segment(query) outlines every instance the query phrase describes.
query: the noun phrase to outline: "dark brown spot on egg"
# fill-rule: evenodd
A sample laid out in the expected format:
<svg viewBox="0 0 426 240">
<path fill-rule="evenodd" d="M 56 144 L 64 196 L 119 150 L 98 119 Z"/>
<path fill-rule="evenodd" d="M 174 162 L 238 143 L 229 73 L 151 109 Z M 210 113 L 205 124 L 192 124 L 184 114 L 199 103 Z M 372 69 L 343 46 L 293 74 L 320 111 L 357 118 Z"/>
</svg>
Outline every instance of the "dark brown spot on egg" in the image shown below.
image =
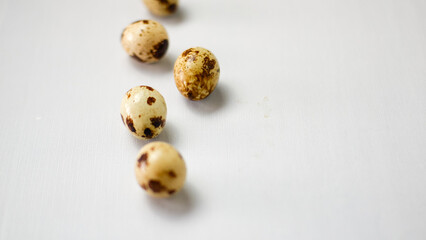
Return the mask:
<svg viewBox="0 0 426 240">
<path fill-rule="evenodd" d="M 148 153 L 143 153 L 138 160 L 138 162 L 137 166 L 140 167 L 141 167 L 142 162 L 143 163 L 147 166 L 148 166 L 148 162 L 147 161 L 148 157 Z"/>
<path fill-rule="evenodd" d="M 147 138 L 152 138 L 153 136 L 152 130 L 149 128 L 145 128 L 144 133 Z"/>
<path fill-rule="evenodd" d="M 145 190 L 147 190 L 147 186 L 144 184 L 142 184 L 141 187 Z"/>
<path fill-rule="evenodd" d="M 135 132 L 136 132 L 136 129 L 135 129 L 133 121 L 131 117 L 129 116 L 127 116 L 126 119 L 126 124 L 130 130 L 130 131 Z"/>
<path fill-rule="evenodd" d="M 124 123 L 122 124 L 125 124 L 123 116 L 120 114 L 122 122 Z"/>
<path fill-rule="evenodd" d="M 141 118 L 141 115 L 138 115 L 139 118 Z"/>
<path fill-rule="evenodd" d="M 176 191 L 177 190 L 169 190 L 168 193 L 170 195 L 174 194 Z"/>
<path fill-rule="evenodd" d="M 156 102 L 156 98 L 152 97 L 148 97 L 147 100 L 147 104 L 150 105 L 151 105 Z"/>
<path fill-rule="evenodd" d="M 166 188 L 166 187 L 162 185 L 160 181 L 154 180 L 150 180 L 148 184 L 152 191 L 156 193 L 161 192 L 167 189 Z"/>
<path fill-rule="evenodd" d="M 148 24 L 149 22 L 149 20 L 143 20 L 141 21 L 145 24 Z"/>
<path fill-rule="evenodd" d="M 187 96 L 190 100 L 194 100 L 195 98 L 195 96 L 194 96 L 192 91 L 188 91 Z"/>
<path fill-rule="evenodd" d="M 130 98 L 131 97 L 131 93 L 128 92 L 127 94 L 127 98 Z"/>
<path fill-rule="evenodd" d="M 196 82 L 201 82 L 201 87 L 203 88 L 205 84 L 205 80 L 212 77 L 214 75 L 211 72 L 214 68 L 216 64 L 216 60 L 210 58 L 206 56 L 203 60 L 202 72 L 194 76 L 197 78 Z"/>
<path fill-rule="evenodd" d="M 214 69 L 216 62 L 216 60 L 212 59 L 208 58 L 210 57 L 205 57 L 203 60 L 203 69 L 207 69 L 205 70 L 209 72 L 213 69 Z"/>
<path fill-rule="evenodd" d="M 168 172 L 168 175 L 172 178 L 176 178 L 177 176 L 175 172 L 171 170 L 171 171 Z"/>
<path fill-rule="evenodd" d="M 156 44 L 153 48 L 154 48 L 151 52 L 154 58 L 160 59 L 166 52 L 168 48 L 168 40 L 166 39 Z"/>
<path fill-rule="evenodd" d="M 182 57 L 184 57 L 188 55 L 193 49 L 191 48 L 186 50 L 182 53 Z"/>
<path fill-rule="evenodd" d="M 162 119 L 162 116 L 158 116 L 160 117 L 156 117 L 150 118 L 151 124 L 156 128 L 161 127 L 159 126 L 164 127 L 165 123 L 165 119 Z"/>
<path fill-rule="evenodd" d="M 177 5 L 175 4 L 170 4 L 167 8 L 168 12 L 170 13 L 174 13 L 177 9 Z"/>
<path fill-rule="evenodd" d="M 144 88 L 145 88 L 149 90 L 150 91 L 154 91 L 154 89 L 153 88 L 149 86 L 142 85 L 139 87 Z"/>
</svg>

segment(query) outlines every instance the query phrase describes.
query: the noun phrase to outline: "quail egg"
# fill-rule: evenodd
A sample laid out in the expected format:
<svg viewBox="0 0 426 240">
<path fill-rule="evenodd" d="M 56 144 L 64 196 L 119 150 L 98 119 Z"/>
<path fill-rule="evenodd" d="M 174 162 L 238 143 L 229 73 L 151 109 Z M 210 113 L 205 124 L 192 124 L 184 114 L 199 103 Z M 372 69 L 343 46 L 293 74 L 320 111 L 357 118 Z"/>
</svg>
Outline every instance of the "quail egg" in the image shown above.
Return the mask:
<svg viewBox="0 0 426 240">
<path fill-rule="evenodd" d="M 183 187 L 186 177 L 186 168 L 184 160 L 179 152 L 171 145 L 167 143 L 158 141 L 156 142 L 152 142 L 144 146 L 140 151 L 137 157 L 135 172 L 138 184 L 150 195 L 156 197 L 167 197 L 179 191 Z"/>
<path fill-rule="evenodd" d="M 185 50 L 177 59 L 174 65 L 174 77 L 176 86 L 182 95 L 191 100 L 200 100 L 205 98 L 211 94 L 215 88 L 218 82 L 220 74 L 220 69 L 218 61 L 211 51 L 200 47 L 196 47 Z"/>
<path fill-rule="evenodd" d="M 162 95 L 156 90 L 148 86 L 138 86 L 129 90 L 122 99 L 120 111 L 122 122 L 128 129 L 132 135 L 140 139 L 152 139 L 161 133 L 166 123 L 167 109 L 166 103 Z"/>
<path fill-rule="evenodd" d="M 122 33 L 121 38 L 121 43 L 125 51 L 131 56 L 142 62 L 150 63 L 154 63 L 159 61 L 165 54 L 168 48 L 169 43 L 168 36 L 165 28 L 159 23 L 155 21 L 151 20 L 141 20 L 132 23 L 126 27 Z"/>
<path fill-rule="evenodd" d="M 178 4 L 178 0 L 142 0 L 150 11 L 152 13 L 158 16 L 166 16 L 172 14 L 177 11 Z"/>
</svg>

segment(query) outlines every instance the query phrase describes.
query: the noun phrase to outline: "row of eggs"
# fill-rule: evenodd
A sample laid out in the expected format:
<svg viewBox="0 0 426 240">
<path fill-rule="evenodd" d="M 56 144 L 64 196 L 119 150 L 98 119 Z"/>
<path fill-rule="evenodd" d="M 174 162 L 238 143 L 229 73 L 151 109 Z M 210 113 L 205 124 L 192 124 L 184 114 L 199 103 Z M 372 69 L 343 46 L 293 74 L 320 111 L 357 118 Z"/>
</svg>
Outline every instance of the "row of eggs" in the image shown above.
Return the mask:
<svg viewBox="0 0 426 240">
<path fill-rule="evenodd" d="M 173 195 L 183 187 L 186 177 L 186 166 L 182 155 L 170 144 L 159 141 L 146 144 L 138 153 L 135 169 L 136 177 L 139 184 L 149 195 L 156 197 L 167 197 Z M 164 97 L 156 90 L 149 86 L 142 85 L 134 87 L 125 93 L 122 99 L 120 111 L 121 119 L 131 134 L 137 138 L 146 140 L 154 138 L 160 134 L 165 126 L 167 114 L 167 107 Z M 213 53 L 203 47 L 194 47 L 183 51 L 174 64 L 174 78 L 177 89 L 184 97 L 195 101 L 204 99 L 213 92 L 219 80 L 220 68 L 217 60 Z M 141 20 L 132 23 L 125 28 L 121 36 L 121 43 L 127 54 L 144 63 L 156 63 L 166 54 L 169 44 L 168 35 L 165 28 L 158 22 L 151 20 Z M 152 13 L 161 16 L 165 16 L 175 12 L 178 4 L 177 0 L 144 0 L 145 4 Z"/>
</svg>

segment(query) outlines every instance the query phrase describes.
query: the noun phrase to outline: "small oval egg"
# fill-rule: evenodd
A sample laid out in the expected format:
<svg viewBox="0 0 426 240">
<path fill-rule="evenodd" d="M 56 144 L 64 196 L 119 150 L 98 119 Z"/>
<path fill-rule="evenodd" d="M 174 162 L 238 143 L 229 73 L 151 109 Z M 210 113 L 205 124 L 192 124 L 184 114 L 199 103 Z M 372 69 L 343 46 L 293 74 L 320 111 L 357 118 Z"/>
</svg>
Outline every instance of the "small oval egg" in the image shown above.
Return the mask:
<svg viewBox="0 0 426 240">
<path fill-rule="evenodd" d="M 218 82 L 220 74 L 220 69 L 218 61 L 211 51 L 200 47 L 196 47 L 185 50 L 177 59 L 174 65 L 174 77 L 176 86 L 182 95 L 191 100 L 200 100 L 205 98 L 213 92 Z"/>
<path fill-rule="evenodd" d="M 168 197 L 178 192 L 184 185 L 186 177 L 186 166 L 184 160 L 179 152 L 171 145 L 167 143 L 157 141 L 159 142 L 152 142 L 144 146 L 140 151 L 137 157 L 135 169 L 136 178 L 139 185 L 150 195 L 154 197 Z"/>
<path fill-rule="evenodd" d="M 167 16 L 172 14 L 175 13 L 178 7 L 178 0 L 143 0 L 144 3 L 147 7 L 150 12 L 158 16 Z"/>
<path fill-rule="evenodd" d="M 138 86 L 129 90 L 122 99 L 120 111 L 122 121 L 132 135 L 140 139 L 151 139 L 159 135 L 162 131 L 166 123 L 167 111 L 166 103 L 162 95 L 156 90 L 148 86 Z"/>
<path fill-rule="evenodd" d="M 121 43 L 124 49 L 129 55 L 142 62 L 149 63 L 153 63 L 157 62 L 164 56 L 167 51 L 169 43 L 168 36 L 165 28 L 159 23 L 153 20 L 141 20 L 133 23 L 127 26 L 123 31 L 121 37 Z"/>
</svg>

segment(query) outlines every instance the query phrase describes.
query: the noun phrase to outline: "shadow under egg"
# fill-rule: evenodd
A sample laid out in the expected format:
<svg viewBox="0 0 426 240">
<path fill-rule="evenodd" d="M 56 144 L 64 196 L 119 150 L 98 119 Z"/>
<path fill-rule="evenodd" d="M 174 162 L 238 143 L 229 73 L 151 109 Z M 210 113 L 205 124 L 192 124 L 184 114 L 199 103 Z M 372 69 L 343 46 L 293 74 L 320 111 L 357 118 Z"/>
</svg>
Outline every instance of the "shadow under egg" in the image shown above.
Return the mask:
<svg viewBox="0 0 426 240">
<path fill-rule="evenodd" d="M 194 210 L 197 204 L 194 192 L 190 185 L 186 184 L 180 191 L 173 195 L 167 198 L 155 198 L 148 196 L 148 201 L 154 211 L 159 213 L 163 215 L 174 217 L 180 217 L 185 215 Z"/>
</svg>

